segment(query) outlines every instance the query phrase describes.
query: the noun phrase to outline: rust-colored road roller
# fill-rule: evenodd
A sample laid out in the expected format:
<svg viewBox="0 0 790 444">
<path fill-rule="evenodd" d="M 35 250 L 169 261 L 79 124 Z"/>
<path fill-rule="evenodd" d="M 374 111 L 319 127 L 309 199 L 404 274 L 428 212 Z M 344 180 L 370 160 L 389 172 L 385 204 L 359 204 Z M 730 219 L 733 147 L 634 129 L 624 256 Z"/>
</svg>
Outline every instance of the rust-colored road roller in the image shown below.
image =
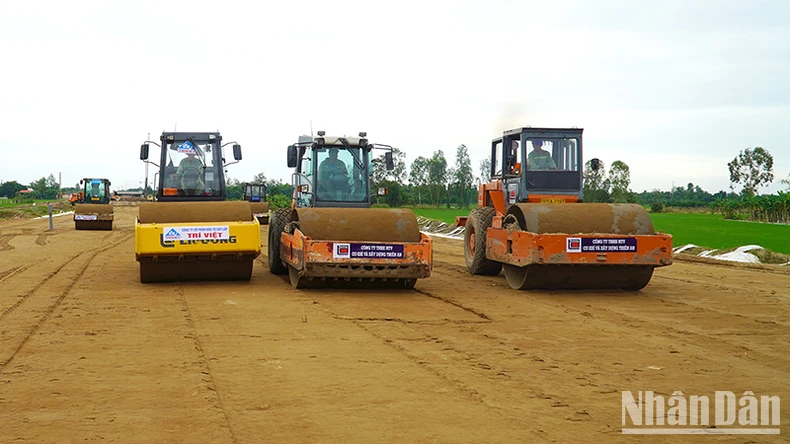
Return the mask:
<svg viewBox="0 0 790 444">
<path fill-rule="evenodd" d="M 633 204 L 582 203 L 582 129 L 521 128 L 506 132 L 492 142 L 492 181 L 479 187 L 478 206 L 458 222 L 465 227 L 464 243 L 467 267 L 472 274 L 495 275 L 503 271 L 509 286 L 515 289 L 611 289 L 640 290 L 650 283 L 654 268 L 672 264 L 672 238 L 670 234 L 656 233 L 650 217 L 643 207 Z M 597 170 L 601 163 L 596 159 L 591 159 L 591 168 Z"/>
<path fill-rule="evenodd" d="M 296 288 L 315 287 L 353 287 L 412 288 L 418 279 L 430 276 L 432 265 L 432 250 L 430 238 L 419 231 L 415 214 L 411 210 L 371 208 L 370 171 L 373 149 L 384 149 L 384 161 L 388 169 L 393 169 L 392 146 L 369 143 L 364 132 L 357 137 L 326 137 L 323 131 L 318 131 L 318 137 L 302 136 L 297 144 L 288 147 L 288 166 L 296 169 L 293 175 L 294 195 L 292 207 L 275 211 L 269 225 L 268 261 L 271 271 L 276 274 L 289 274 L 291 284 Z M 387 190 L 379 189 L 376 194 L 385 194 Z"/>
</svg>

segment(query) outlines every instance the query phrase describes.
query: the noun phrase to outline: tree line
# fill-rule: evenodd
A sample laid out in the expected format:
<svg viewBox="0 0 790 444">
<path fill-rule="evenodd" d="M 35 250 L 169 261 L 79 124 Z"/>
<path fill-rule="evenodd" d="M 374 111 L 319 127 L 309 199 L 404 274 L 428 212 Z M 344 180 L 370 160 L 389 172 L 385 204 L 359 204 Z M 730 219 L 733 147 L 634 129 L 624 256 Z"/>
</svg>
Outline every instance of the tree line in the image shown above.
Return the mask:
<svg viewBox="0 0 790 444">
<path fill-rule="evenodd" d="M 759 188 L 773 182 L 773 157 L 765 148 L 757 147 L 742 150 L 728 165 L 732 190 L 711 193 L 690 182 L 685 186 L 672 187 L 669 191 L 655 190 L 638 193 L 631 190 L 631 175 L 629 166 L 621 160 L 615 160 L 607 167 L 603 161 L 594 169 L 591 160 L 585 163 L 583 173 L 583 200 L 589 202 L 635 203 L 649 207 L 654 211 L 662 211 L 667 207 L 690 208 L 706 207 L 729 218 L 741 218 L 772 222 L 788 222 L 788 193 L 780 191 L 777 195 L 758 195 Z M 376 203 L 394 207 L 409 206 L 422 206 L 467 208 L 476 205 L 478 186 L 491 180 L 491 158 L 486 158 L 479 162 L 479 174 L 475 176 L 467 147 L 461 143 L 456 149 L 454 165 L 448 162 L 443 150 L 436 150 L 430 157 L 419 156 L 407 165 L 405 153 L 397 147 L 393 149 L 394 170 L 387 170 L 383 155 L 372 160 L 373 165 L 371 189 L 387 188 L 388 194 L 374 198 Z M 33 190 L 25 196 L 32 199 L 56 199 L 58 192 L 58 184 L 53 174 L 26 185 L 13 181 L 0 184 L 0 196 L 15 198 L 21 190 Z M 273 208 L 290 206 L 293 192 L 292 184 L 276 179 L 267 179 L 262 171 L 255 175 L 251 183 L 266 183 L 268 191 L 268 200 Z M 228 200 L 239 200 L 243 198 L 244 183 L 235 178 L 226 178 Z M 80 184 L 59 190 L 65 194 L 80 191 Z M 790 190 L 790 176 L 780 181 Z"/>
</svg>

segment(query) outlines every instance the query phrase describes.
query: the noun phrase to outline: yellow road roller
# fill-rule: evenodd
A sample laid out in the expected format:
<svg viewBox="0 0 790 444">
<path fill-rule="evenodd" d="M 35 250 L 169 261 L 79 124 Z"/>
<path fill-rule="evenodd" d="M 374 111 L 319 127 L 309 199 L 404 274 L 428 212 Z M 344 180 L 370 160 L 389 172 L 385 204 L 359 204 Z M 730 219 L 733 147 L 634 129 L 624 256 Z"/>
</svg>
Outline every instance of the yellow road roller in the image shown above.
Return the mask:
<svg viewBox="0 0 790 444">
<path fill-rule="evenodd" d="M 147 141 L 141 146 L 140 159 L 159 168 L 155 202 L 140 202 L 135 228 L 135 256 L 140 265 L 140 279 L 142 283 L 206 280 L 251 280 L 253 262 L 261 250 L 260 226 L 247 201 L 226 201 L 225 167 L 241 160 L 241 147 L 235 142 L 222 143 L 220 132 L 163 132 L 159 142 Z M 159 164 L 148 161 L 150 143 L 160 147 Z M 224 163 L 223 147 L 232 144 L 234 162 Z"/>
</svg>

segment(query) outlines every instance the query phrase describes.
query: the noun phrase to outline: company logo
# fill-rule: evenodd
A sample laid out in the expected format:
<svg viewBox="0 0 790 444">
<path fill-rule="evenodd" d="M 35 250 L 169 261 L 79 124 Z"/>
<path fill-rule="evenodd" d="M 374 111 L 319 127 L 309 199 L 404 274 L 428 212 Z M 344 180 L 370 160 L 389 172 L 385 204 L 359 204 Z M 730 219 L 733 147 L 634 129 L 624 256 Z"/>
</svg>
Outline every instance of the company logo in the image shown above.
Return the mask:
<svg viewBox="0 0 790 444">
<path fill-rule="evenodd" d="M 566 238 L 566 251 L 571 253 L 576 252 L 581 252 L 582 250 L 582 245 L 581 238 Z"/>
<path fill-rule="evenodd" d="M 185 141 L 184 143 L 180 144 L 177 148 L 177 152 L 181 153 L 185 153 L 189 154 L 190 153 L 194 154 L 197 152 L 196 151 L 193 144 L 189 141 Z"/>
<path fill-rule="evenodd" d="M 712 400 L 707 396 L 685 395 L 680 391 L 675 391 L 668 397 L 657 395 L 652 391 L 637 392 L 623 391 L 621 401 L 623 434 L 776 434 L 780 434 L 780 396 L 756 396 L 752 391 L 745 391 L 740 398 L 734 393 L 729 391 L 716 391 Z"/>
<path fill-rule="evenodd" d="M 164 234 L 164 240 L 169 241 L 179 240 L 181 238 L 181 234 L 175 228 L 171 228 L 168 232 Z"/>
<path fill-rule="evenodd" d="M 350 258 L 351 254 L 351 249 L 350 244 L 346 243 L 334 243 L 333 256 L 335 258 Z"/>
</svg>

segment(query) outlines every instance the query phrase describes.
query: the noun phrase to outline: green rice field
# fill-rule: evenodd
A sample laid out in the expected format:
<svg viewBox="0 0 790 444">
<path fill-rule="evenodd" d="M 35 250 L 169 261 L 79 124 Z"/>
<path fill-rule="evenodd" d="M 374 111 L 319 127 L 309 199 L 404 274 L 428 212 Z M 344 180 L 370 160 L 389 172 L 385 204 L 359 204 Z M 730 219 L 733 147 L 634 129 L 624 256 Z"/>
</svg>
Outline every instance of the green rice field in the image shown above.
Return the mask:
<svg viewBox="0 0 790 444">
<path fill-rule="evenodd" d="M 778 253 L 790 254 L 790 225 L 785 225 L 726 220 L 719 215 L 715 214 L 683 213 L 650 213 L 656 229 L 672 235 L 674 246 L 690 244 L 718 249 L 725 249 L 754 244 Z M 449 223 L 454 223 L 457 215 L 467 216 L 470 210 L 452 209 L 436 209 L 412 208 L 416 214 L 432 219 L 439 220 Z"/>
</svg>

